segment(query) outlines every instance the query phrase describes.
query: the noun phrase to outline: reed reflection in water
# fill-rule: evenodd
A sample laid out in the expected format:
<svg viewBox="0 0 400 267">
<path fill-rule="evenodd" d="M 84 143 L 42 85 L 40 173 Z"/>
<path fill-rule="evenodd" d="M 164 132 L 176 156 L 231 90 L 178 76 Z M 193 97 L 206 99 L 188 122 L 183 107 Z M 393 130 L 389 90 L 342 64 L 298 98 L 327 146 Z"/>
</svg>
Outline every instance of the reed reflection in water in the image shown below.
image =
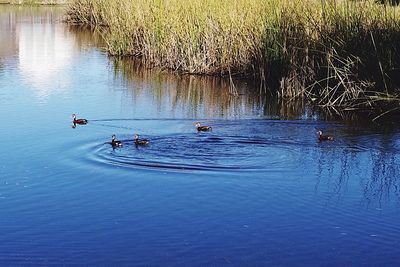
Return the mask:
<svg viewBox="0 0 400 267">
<path fill-rule="evenodd" d="M 129 60 L 121 61 L 108 57 L 96 32 L 64 25 L 55 20 L 49 25 L 48 7 L 38 8 L 37 17 L 31 17 L 31 10 L 14 6 L 0 29 L 7 37 L 0 44 L 1 61 L 4 68 L 0 72 L 1 155 L 0 170 L 0 265 L 11 266 L 84 265 L 207 266 L 234 265 L 238 266 L 347 265 L 398 265 L 399 250 L 397 244 L 400 236 L 398 187 L 400 138 L 398 129 L 385 130 L 323 120 L 302 102 L 277 101 L 267 92 L 260 96 L 260 87 L 250 80 L 233 80 L 240 97 L 229 96 L 230 80 L 222 78 L 182 76 L 158 70 L 148 70 Z M 71 129 L 71 112 L 90 120 L 89 124 Z M 133 144 L 134 132 L 152 140 L 149 146 L 136 148 Z M 197 120 L 213 125 L 213 132 L 197 133 L 193 123 Z M 318 142 L 315 132 L 320 129 L 335 136 L 335 142 Z M 108 142 L 114 132 L 126 145 L 114 150 Z M 68 56 L 54 50 L 59 41 L 64 39 L 69 47 L 63 50 Z M 40 61 L 44 57 L 43 75 L 32 70 Z M 16 18 L 14 27 L 9 21 L 8 16 Z M 41 97 L 37 92 L 45 92 L 49 97 Z M 58 86 L 67 78 L 65 87 Z"/>
<path fill-rule="evenodd" d="M 287 119 L 308 118 L 314 115 L 312 111 L 305 105 L 304 101 L 293 101 L 285 99 L 279 100 L 268 93 L 260 93 L 259 87 L 256 81 L 251 79 L 234 79 L 233 83 L 238 92 L 239 96 L 234 96 L 230 93 L 232 84 L 229 78 L 222 77 L 184 75 L 175 74 L 167 71 L 146 69 L 139 60 L 127 59 L 118 59 L 114 58 L 113 62 L 115 71 L 115 76 L 124 80 L 131 96 L 134 102 L 138 100 L 145 95 L 152 95 L 152 101 L 157 105 L 159 110 L 169 107 L 177 114 L 184 114 L 188 117 L 203 117 L 214 118 L 218 117 L 229 118 L 242 118 L 255 116 L 273 119 Z"/>
<path fill-rule="evenodd" d="M 383 203 L 395 203 L 400 201 L 400 175 L 400 159 L 399 155 L 400 149 L 399 138 L 399 134 L 390 133 L 382 133 L 378 134 L 370 129 L 344 128 L 338 131 L 343 140 L 336 140 L 336 144 L 321 144 L 313 157 L 318 158 L 317 166 L 315 192 L 321 195 L 326 194 L 326 200 L 327 204 L 331 204 L 344 201 L 344 198 L 349 197 L 356 191 L 360 192 L 360 204 L 370 207 L 378 208 L 382 207 Z"/>
</svg>

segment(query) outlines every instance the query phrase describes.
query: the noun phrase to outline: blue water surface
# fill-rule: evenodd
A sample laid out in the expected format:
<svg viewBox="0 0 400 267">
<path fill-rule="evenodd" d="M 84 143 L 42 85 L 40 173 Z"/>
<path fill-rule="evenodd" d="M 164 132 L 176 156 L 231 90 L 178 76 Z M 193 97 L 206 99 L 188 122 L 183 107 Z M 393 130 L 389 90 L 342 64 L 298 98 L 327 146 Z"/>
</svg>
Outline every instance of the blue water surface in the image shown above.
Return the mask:
<svg viewBox="0 0 400 267">
<path fill-rule="evenodd" d="M 0 265 L 5 266 L 244 266 L 398 266 L 400 262 L 400 212 L 399 193 L 400 133 L 396 128 L 388 130 L 322 120 L 306 107 L 271 103 L 255 94 L 259 89 L 244 81 L 237 81 L 237 89 L 243 94 L 237 98 L 229 95 L 229 80 L 206 77 L 190 77 L 150 70 L 128 61 L 120 62 L 108 57 L 99 36 L 87 30 L 68 27 L 61 22 L 63 10 L 59 8 L 0 6 L 0 252 Z M 315 132 L 321 129 L 334 135 L 335 142 L 318 142 Z M 136 147 L 133 142 L 135 132 L 152 141 L 148 147 Z M 88 125 L 72 127 L 71 113 L 89 119 Z M 213 126 L 212 132 L 198 133 L 193 124 L 197 121 Z M 114 150 L 109 143 L 114 133 L 125 145 Z"/>
</svg>

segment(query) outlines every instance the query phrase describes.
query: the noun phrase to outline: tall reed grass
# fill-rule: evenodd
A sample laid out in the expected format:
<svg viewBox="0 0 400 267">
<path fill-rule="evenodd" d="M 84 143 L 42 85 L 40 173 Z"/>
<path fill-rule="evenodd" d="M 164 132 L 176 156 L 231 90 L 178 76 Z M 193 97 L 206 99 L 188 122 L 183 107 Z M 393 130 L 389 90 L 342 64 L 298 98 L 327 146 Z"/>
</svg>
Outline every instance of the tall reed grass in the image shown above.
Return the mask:
<svg viewBox="0 0 400 267">
<path fill-rule="evenodd" d="M 396 100 L 400 83 L 400 8 L 392 5 L 382 5 L 373 0 L 305 0 L 301 1 L 285 0 L 133 0 L 72 0 L 68 11 L 67 20 L 72 23 L 99 26 L 104 35 L 110 54 L 118 56 L 138 56 L 146 65 L 176 70 L 184 73 L 222 75 L 254 75 L 260 79 L 263 88 L 280 88 L 276 91 L 282 97 L 307 97 L 321 105 L 351 107 L 374 103 L 370 97 L 392 96 Z"/>
</svg>

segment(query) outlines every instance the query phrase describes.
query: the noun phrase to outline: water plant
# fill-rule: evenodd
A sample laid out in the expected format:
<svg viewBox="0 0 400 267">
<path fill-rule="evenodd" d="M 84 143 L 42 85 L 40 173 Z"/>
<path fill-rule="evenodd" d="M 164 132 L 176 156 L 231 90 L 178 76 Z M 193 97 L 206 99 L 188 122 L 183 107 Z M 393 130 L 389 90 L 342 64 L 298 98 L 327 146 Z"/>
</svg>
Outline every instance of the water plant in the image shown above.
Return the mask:
<svg viewBox="0 0 400 267">
<path fill-rule="evenodd" d="M 67 19 L 70 23 L 100 26 L 110 54 L 116 56 L 133 56 L 141 58 L 143 63 L 150 66 L 175 70 L 182 73 L 216 75 L 230 75 L 255 76 L 264 90 L 271 90 L 283 98 L 304 97 L 318 105 L 329 107 L 352 108 L 382 108 L 389 102 L 392 110 L 399 106 L 400 68 L 400 25 L 399 6 L 378 3 L 374 0 L 357 1 L 353 0 L 308 0 L 302 1 L 280 0 L 195 0 L 191 1 L 179 0 L 73 0 L 69 6 Z"/>
</svg>

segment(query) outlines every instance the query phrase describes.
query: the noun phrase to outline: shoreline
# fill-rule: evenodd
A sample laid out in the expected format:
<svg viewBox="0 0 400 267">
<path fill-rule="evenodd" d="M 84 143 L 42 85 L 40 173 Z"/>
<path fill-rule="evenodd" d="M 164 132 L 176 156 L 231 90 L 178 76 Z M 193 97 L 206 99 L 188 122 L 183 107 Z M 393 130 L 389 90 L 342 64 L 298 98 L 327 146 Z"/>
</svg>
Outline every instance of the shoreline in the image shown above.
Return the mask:
<svg viewBox="0 0 400 267">
<path fill-rule="evenodd" d="M 67 23 L 91 26 L 102 32 L 107 45 L 108 53 L 112 56 L 137 58 L 150 68 L 170 69 L 178 73 L 223 76 L 252 76 L 260 82 L 260 91 L 276 94 L 279 98 L 303 98 L 316 106 L 349 110 L 364 109 L 392 111 L 400 110 L 400 14 L 400 7 L 378 4 L 372 0 L 361 2 L 321 1 L 309 0 L 299 3 L 288 0 L 238 0 L 228 6 L 228 0 L 222 0 L 217 3 L 211 0 L 187 2 L 183 0 L 155 1 L 110 0 L 106 4 L 99 0 L 72 0 L 67 13 Z M 231 94 L 236 95 L 233 81 Z"/>
</svg>

